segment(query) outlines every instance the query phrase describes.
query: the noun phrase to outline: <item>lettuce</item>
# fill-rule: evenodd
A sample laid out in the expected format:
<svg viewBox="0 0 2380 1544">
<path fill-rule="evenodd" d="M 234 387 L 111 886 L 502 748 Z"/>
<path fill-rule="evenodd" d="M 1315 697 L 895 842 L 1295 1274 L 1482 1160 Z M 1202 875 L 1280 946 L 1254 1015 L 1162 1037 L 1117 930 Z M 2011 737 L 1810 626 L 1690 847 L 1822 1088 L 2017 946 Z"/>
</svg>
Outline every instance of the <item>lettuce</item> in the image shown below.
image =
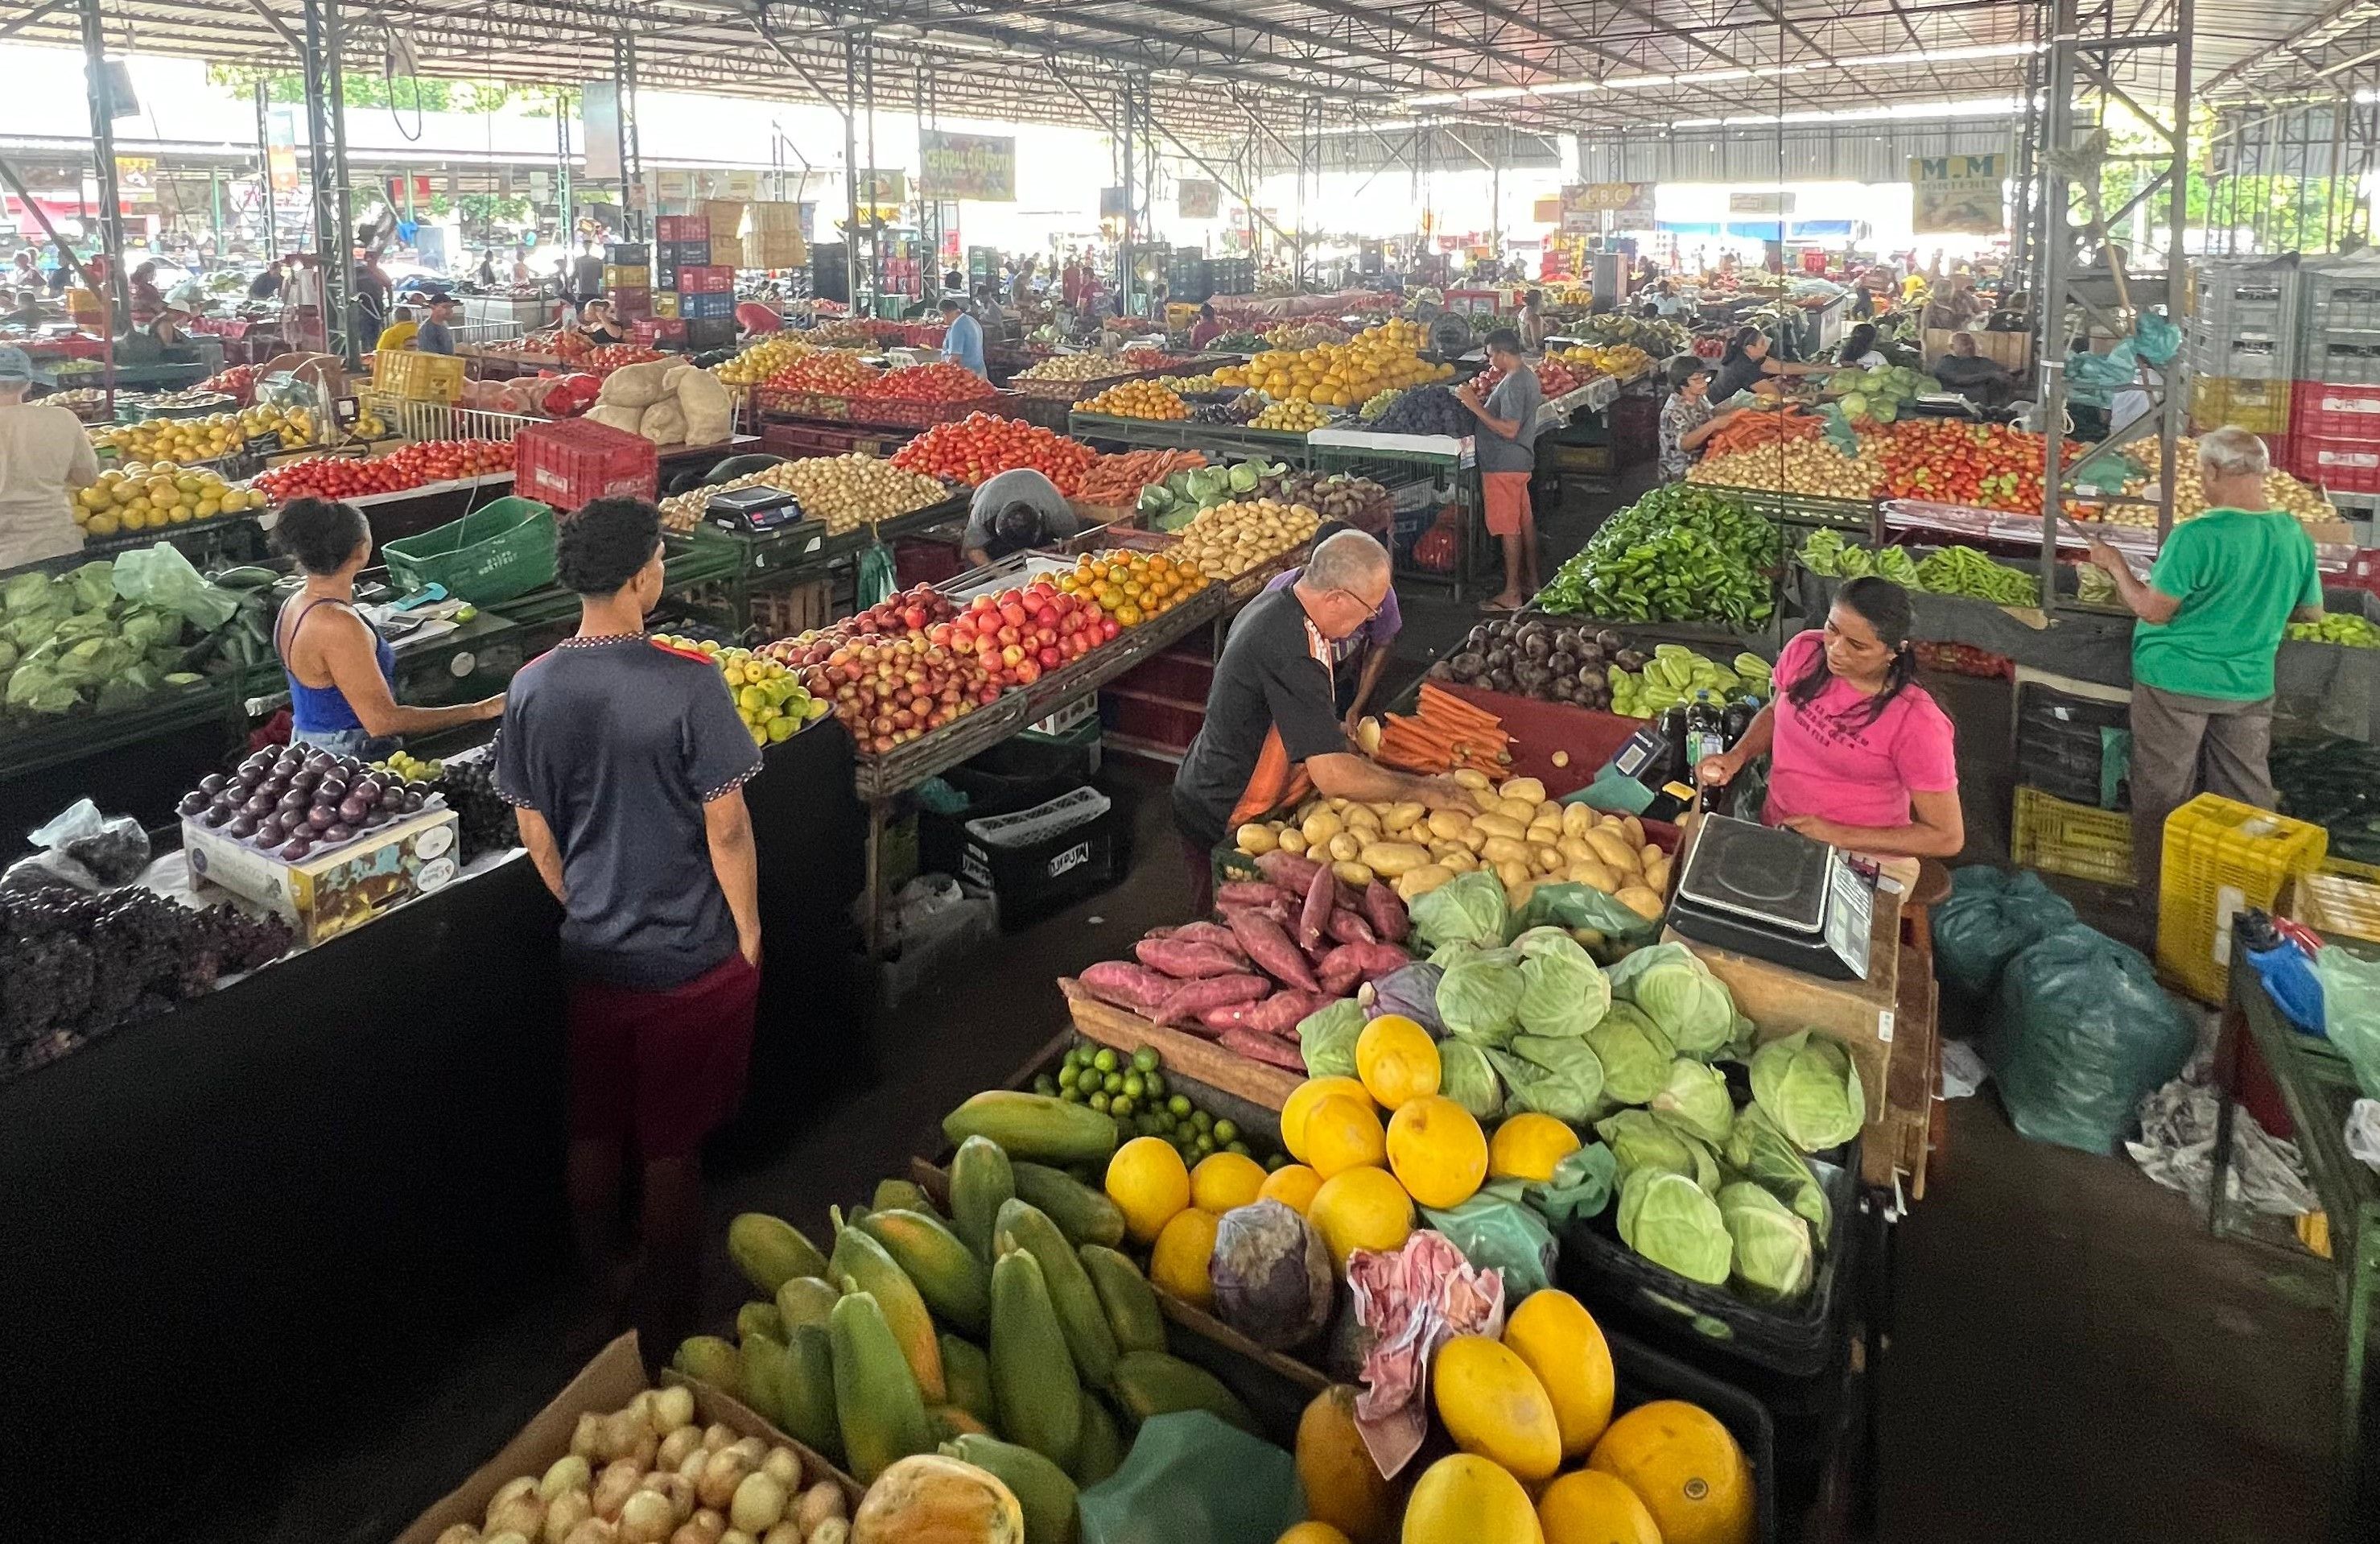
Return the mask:
<svg viewBox="0 0 2380 1544">
<path fill-rule="evenodd" d="M 1474 871 L 1462 874 L 1415 900 L 1410 913 L 1415 936 L 1433 952 L 1449 943 L 1461 942 L 1489 950 L 1504 944 L 1510 914 L 1503 884 L 1493 872 Z"/>
<path fill-rule="evenodd" d="M 1525 984 L 1517 965 L 1488 954 L 1479 954 L 1446 968 L 1438 991 L 1439 1015 L 1451 1035 L 1486 1046 L 1501 1047 L 1509 1041 L 1518 1026 L 1518 1010 Z"/>
</svg>

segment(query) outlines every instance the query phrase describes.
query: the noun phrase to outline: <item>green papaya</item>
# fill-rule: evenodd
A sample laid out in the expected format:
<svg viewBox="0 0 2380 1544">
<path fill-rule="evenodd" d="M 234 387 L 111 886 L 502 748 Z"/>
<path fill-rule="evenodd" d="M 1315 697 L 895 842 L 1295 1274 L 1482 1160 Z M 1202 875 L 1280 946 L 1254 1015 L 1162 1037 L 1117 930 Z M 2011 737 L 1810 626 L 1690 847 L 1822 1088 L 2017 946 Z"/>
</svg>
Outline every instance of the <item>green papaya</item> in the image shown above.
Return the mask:
<svg viewBox="0 0 2380 1544">
<path fill-rule="evenodd" d="M 842 1295 L 838 1286 L 818 1277 L 798 1277 L 790 1280 L 777 1290 L 775 1304 L 781 1320 L 787 1330 L 797 1324 L 825 1325 L 834 1303 Z"/>
<path fill-rule="evenodd" d="M 1109 1323 L 1119 1352 L 1166 1350 L 1167 1343 L 1164 1322 L 1155 1293 L 1138 1267 L 1127 1257 L 1114 1249 L 1097 1245 L 1085 1245 L 1077 1251 Z"/>
<path fill-rule="evenodd" d="M 1032 1449 L 988 1437 L 965 1436 L 941 1444 L 940 1453 L 987 1471 L 1004 1483 L 1020 1502 L 1025 1523 L 1025 1544 L 1073 1544 L 1078 1536 L 1075 1484 L 1060 1466 Z"/>
<path fill-rule="evenodd" d="M 1074 1245 L 1097 1244 L 1113 1248 L 1124 1238 L 1124 1222 L 1121 1209 L 1103 1193 L 1057 1169 L 1030 1162 L 1014 1162 L 1014 1194 L 1047 1213 Z"/>
<path fill-rule="evenodd" d="M 785 1281 L 801 1276 L 826 1276 L 828 1258 L 796 1229 L 783 1221 L 764 1213 L 747 1212 L 734 1218 L 728 1231 L 728 1249 L 735 1264 L 753 1286 L 771 1298 Z"/>
<path fill-rule="evenodd" d="M 967 1335 L 982 1334 L 988 1311 L 989 1269 L 947 1226 L 930 1213 L 902 1209 L 873 1211 L 857 1225 L 876 1240 L 916 1286 L 934 1317 Z"/>
<path fill-rule="evenodd" d="M 981 1135 L 999 1144 L 1012 1158 L 1056 1164 L 1105 1163 L 1117 1147 L 1118 1132 L 1114 1121 L 1105 1113 L 1053 1097 L 1014 1090 L 990 1090 L 975 1095 L 942 1120 L 945 1137 L 955 1145 L 970 1136 Z"/>
<path fill-rule="evenodd" d="M 965 1435 L 991 1436 L 991 1432 L 984 1421 L 971 1411 L 955 1404 L 929 1406 L 927 1413 L 929 1428 L 938 1442 L 946 1442 Z"/>
<path fill-rule="evenodd" d="M 990 1261 L 991 1234 L 998 1208 L 1015 1194 L 1011 1161 L 998 1144 L 984 1137 L 970 1137 L 960 1144 L 950 1166 L 949 1205 L 955 1231 L 980 1260 Z"/>
<path fill-rule="evenodd" d="M 986 1353 L 975 1343 L 945 1332 L 939 1340 L 950 1404 L 965 1409 L 989 1425 L 996 1419 L 996 1408 L 992 1391 L 990 1362 Z"/>
<path fill-rule="evenodd" d="M 902 1348 L 872 1294 L 855 1290 L 837 1302 L 830 1320 L 836 1417 L 851 1474 L 867 1484 L 901 1458 L 933 1450 L 933 1442 L 919 1387 Z"/>
<path fill-rule="evenodd" d="M 933 1320 L 917 1287 L 879 1241 L 858 1226 L 849 1224 L 831 1210 L 837 1230 L 831 1269 L 846 1292 L 860 1291 L 870 1294 L 908 1362 L 922 1396 L 932 1404 L 947 1402 Z"/>
<path fill-rule="evenodd" d="M 741 1388 L 741 1358 L 736 1347 L 718 1336 L 698 1335 L 683 1341 L 673 1357 L 673 1366 L 685 1376 L 740 1397 Z"/>
<path fill-rule="evenodd" d="M 1121 1468 L 1125 1456 L 1124 1445 L 1115 1420 L 1101 1397 L 1086 1388 L 1082 1392 L 1083 1427 L 1076 1462 L 1071 1473 L 1077 1485 L 1087 1488 L 1099 1483 Z"/>
<path fill-rule="evenodd" d="M 871 1198 L 870 1211 L 880 1212 L 897 1210 L 912 1210 L 932 1216 L 937 1213 L 925 1191 L 912 1181 L 895 1177 L 889 1177 L 879 1182 Z"/>
<path fill-rule="evenodd" d="M 1099 1296 L 1078 1256 L 1053 1222 L 1038 1209 L 1021 1199 L 1013 1199 L 1002 1206 L 995 1223 L 995 1248 L 1004 1249 L 1013 1245 L 1033 1254 L 1042 1268 L 1045 1283 L 1076 1368 L 1083 1379 L 1095 1387 L 1106 1387 L 1117 1356 L 1116 1342 Z"/>
<path fill-rule="evenodd" d="M 758 1332 L 745 1335 L 740 1350 L 741 1400 L 770 1421 L 782 1425 L 788 1400 L 786 1390 L 792 1371 L 784 1345 L 773 1338 Z"/>
<path fill-rule="evenodd" d="M 739 1340 L 747 1339 L 756 1333 L 782 1343 L 785 1334 L 785 1324 L 775 1303 L 747 1302 L 739 1308 L 736 1320 Z"/>
<path fill-rule="evenodd" d="M 1077 1459 L 1081 1436 L 1080 1383 L 1037 1258 L 1020 1247 L 1003 1254 L 993 1263 L 989 1356 L 998 1429 L 1011 1441 L 1031 1448 L 1065 1469 Z"/>
<path fill-rule="evenodd" d="M 792 1325 L 785 1344 L 786 1377 L 781 1392 L 780 1424 L 787 1433 L 840 1466 L 845 1458 L 837 1413 L 832 1333 L 824 1322 Z"/>
<path fill-rule="evenodd" d="M 1124 1412 L 1137 1424 L 1158 1415 L 1193 1409 L 1204 1409 L 1252 1434 L 1260 1435 L 1250 1412 L 1235 1394 L 1207 1370 L 1163 1352 L 1133 1352 L 1118 1358 L 1111 1387 Z"/>
</svg>

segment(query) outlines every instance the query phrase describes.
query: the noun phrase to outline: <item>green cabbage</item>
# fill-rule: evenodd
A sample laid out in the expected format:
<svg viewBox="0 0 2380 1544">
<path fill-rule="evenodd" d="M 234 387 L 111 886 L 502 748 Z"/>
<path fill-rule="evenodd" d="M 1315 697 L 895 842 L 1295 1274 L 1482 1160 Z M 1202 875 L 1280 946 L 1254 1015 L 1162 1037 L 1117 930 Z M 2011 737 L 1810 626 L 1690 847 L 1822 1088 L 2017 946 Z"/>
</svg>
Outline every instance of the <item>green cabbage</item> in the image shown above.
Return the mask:
<svg viewBox="0 0 2380 1544">
<path fill-rule="evenodd" d="M 1809 1290 L 1815 1277 L 1815 1257 L 1809 1224 L 1756 1183 L 1740 1181 L 1722 1186 L 1716 1199 L 1718 1209 L 1732 1245 L 1734 1282 L 1748 1295 L 1764 1301 L 1785 1302 L 1799 1298 Z"/>
<path fill-rule="evenodd" d="M 1756 1102 L 1738 1112 L 1724 1148 L 1724 1160 L 1732 1172 L 1762 1186 L 1811 1225 L 1817 1246 L 1823 1247 L 1830 1234 L 1830 1205 L 1824 1188 L 1803 1157 Z"/>
<path fill-rule="evenodd" d="M 1246 492 L 1254 490 L 1260 480 L 1259 470 L 1254 463 L 1243 460 L 1229 468 L 1228 479 L 1231 490 L 1237 492 Z"/>
<path fill-rule="evenodd" d="M 1508 1050 L 1488 1050 L 1488 1058 L 1511 1090 L 1505 1114 L 1531 1110 L 1576 1125 L 1589 1120 L 1601 1091 L 1604 1076 L 1600 1061 L 1582 1038 L 1520 1034 L 1512 1037 Z"/>
<path fill-rule="evenodd" d="M 1560 928 L 1533 928 L 1517 936 L 1511 946 L 1522 955 L 1521 972 L 1524 989 L 1517 1014 L 1523 1028 L 1531 1034 L 1580 1037 L 1605 1016 L 1611 1001 L 1610 984 L 1583 947 Z"/>
<path fill-rule="evenodd" d="M 1707 1060 L 1725 1049 L 1735 1034 L 1739 1017 L 1730 991 L 1685 944 L 1671 942 L 1637 949 L 1611 967 L 1610 990 L 1617 999 L 1633 1003 L 1668 1036 L 1679 1054 Z"/>
<path fill-rule="evenodd" d="M 5 692 L 6 706 L 45 714 L 60 714 L 69 711 L 79 701 L 76 687 L 59 679 L 53 665 L 42 661 L 20 662 L 8 677 Z"/>
<path fill-rule="evenodd" d="M 1587 1031 L 1585 1037 L 1605 1069 L 1605 1092 L 1621 1104 L 1640 1105 L 1648 1102 L 1666 1084 L 1669 1067 L 1675 1054 L 1669 1038 L 1633 1005 L 1615 1002 L 1598 1023 Z"/>
<path fill-rule="evenodd" d="M 1864 1125 L 1864 1095 L 1856 1067 L 1844 1045 L 1828 1035 L 1807 1029 L 1764 1044 L 1753 1054 L 1750 1072 L 1754 1097 L 1786 1137 L 1803 1152 L 1815 1152 L 1851 1141 Z"/>
<path fill-rule="evenodd" d="M 18 575 L 0 587 L 0 610 L 12 619 L 38 614 L 53 615 L 63 614 L 72 609 L 71 597 L 56 595 L 51 575 L 38 570 Z"/>
<path fill-rule="evenodd" d="M 1617 1225 L 1623 1242 L 1639 1255 L 1690 1280 L 1712 1285 L 1723 1284 L 1730 1276 L 1733 1252 L 1730 1234 L 1715 1200 L 1690 1179 L 1665 1170 L 1645 1169 L 1630 1172 L 1622 1181 Z"/>
<path fill-rule="evenodd" d="M 1707 1191 L 1716 1192 L 1722 1177 L 1713 1149 L 1685 1130 L 1644 1110 L 1624 1110 L 1596 1123 L 1594 1130 L 1612 1150 L 1619 1171 L 1625 1175 L 1642 1169 L 1660 1169 L 1685 1176 Z"/>
<path fill-rule="evenodd" d="M 1368 1020 L 1363 1008 L 1351 997 L 1336 1000 L 1303 1019 L 1296 1028 L 1303 1058 L 1309 1077 L 1356 1076 L 1355 1044 Z"/>
<path fill-rule="evenodd" d="M 96 560 L 80 565 L 62 576 L 73 588 L 75 603 L 79 611 L 103 610 L 116 599 L 112 563 L 105 560 Z"/>
<path fill-rule="evenodd" d="M 1511 1039 L 1517 1027 L 1517 1013 L 1525 985 L 1518 965 L 1483 954 L 1449 967 L 1439 986 L 1438 1000 L 1439 1015 L 1451 1035 L 1486 1046 L 1501 1047 Z"/>
<path fill-rule="evenodd" d="M 1475 871 L 1462 874 L 1415 900 L 1411 911 L 1413 931 L 1421 943 L 1434 952 L 1448 943 L 1462 942 L 1490 949 L 1503 945 L 1511 915 L 1502 883 L 1492 872 Z"/>
<path fill-rule="evenodd" d="M 1715 1068 L 1684 1056 L 1672 1061 L 1664 1088 L 1648 1101 L 1649 1110 L 1714 1145 L 1726 1143 L 1734 1121 L 1733 1101 L 1724 1075 Z"/>
<path fill-rule="evenodd" d="M 1454 1038 L 1439 1041 L 1440 1072 L 1439 1093 L 1462 1105 L 1475 1119 L 1487 1123 L 1500 1112 L 1505 1100 L 1500 1082 L 1486 1053 L 1479 1047 Z"/>
</svg>

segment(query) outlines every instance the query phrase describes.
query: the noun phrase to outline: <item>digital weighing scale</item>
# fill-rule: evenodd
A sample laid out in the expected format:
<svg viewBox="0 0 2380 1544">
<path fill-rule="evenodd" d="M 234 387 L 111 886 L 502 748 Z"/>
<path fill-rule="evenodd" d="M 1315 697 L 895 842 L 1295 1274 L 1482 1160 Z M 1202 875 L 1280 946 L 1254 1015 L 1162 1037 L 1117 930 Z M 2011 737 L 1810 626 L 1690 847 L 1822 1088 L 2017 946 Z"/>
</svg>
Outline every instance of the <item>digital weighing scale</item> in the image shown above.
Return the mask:
<svg viewBox="0 0 2380 1544">
<path fill-rule="evenodd" d="M 705 503 L 705 516 L 715 525 L 731 531 L 761 534 L 801 523 L 806 518 L 795 496 L 783 491 L 762 484 L 714 492 Z"/>
<path fill-rule="evenodd" d="M 1840 850 L 1790 831 L 1711 814 L 1698 823 L 1672 897 L 1668 922 L 1682 935 L 1830 980 L 1867 979 L 1873 908 L 1872 881 Z"/>
</svg>

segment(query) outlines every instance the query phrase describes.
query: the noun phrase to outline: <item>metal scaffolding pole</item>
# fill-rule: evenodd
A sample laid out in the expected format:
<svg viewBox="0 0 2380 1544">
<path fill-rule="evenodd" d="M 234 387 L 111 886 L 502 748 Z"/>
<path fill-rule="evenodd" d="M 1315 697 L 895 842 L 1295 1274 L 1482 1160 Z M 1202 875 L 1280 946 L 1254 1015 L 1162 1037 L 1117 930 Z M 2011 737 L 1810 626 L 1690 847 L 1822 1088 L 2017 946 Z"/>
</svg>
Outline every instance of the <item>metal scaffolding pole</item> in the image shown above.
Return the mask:
<svg viewBox="0 0 2380 1544">
<path fill-rule="evenodd" d="M 309 135 L 309 159 L 315 241 L 320 266 L 325 350 L 354 363 L 358 357 L 351 305 L 354 274 L 352 213 L 345 153 L 344 92 L 342 80 L 343 30 L 339 0 L 303 0 L 305 49 L 302 63 Z"/>
<path fill-rule="evenodd" d="M 643 239 L 647 230 L 639 146 L 636 120 L 636 101 L 638 73 L 635 34 L 628 32 L 615 40 L 613 74 L 617 103 L 618 161 L 621 169 L 623 229 L 631 239 Z"/>
<path fill-rule="evenodd" d="M 267 84 L 261 78 L 253 86 L 259 155 L 259 192 L 263 213 L 265 253 L 269 261 L 278 260 L 277 213 L 277 193 L 273 184 Z"/>
<path fill-rule="evenodd" d="M 101 220 L 103 248 L 107 258 L 114 320 L 109 332 L 119 330 L 129 316 L 128 284 L 123 262 L 124 237 L 113 127 L 115 103 L 106 64 L 101 0 L 81 0 L 80 18 Z"/>
<path fill-rule="evenodd" d="M 846 191 L 845 261 L 846 302 L 852 314 L 856 316 L 861 291 L 859 261 L 859 178 L 856 113 L 859 98 L 857 41 L 853 34 L 845 33 L 845 93 L 843 112 Z"/>
<path fill-rule="evenodd" d="M 1134 274 L 1133 270 L 1136 233 L 1135 181 L 1135 91 L 1129 76 L 1120 78 L 1122 178 L 1124 204 L 1118 267 L 1119 313 L 1127 317 L 1133 313 Z"/>
</svg>

